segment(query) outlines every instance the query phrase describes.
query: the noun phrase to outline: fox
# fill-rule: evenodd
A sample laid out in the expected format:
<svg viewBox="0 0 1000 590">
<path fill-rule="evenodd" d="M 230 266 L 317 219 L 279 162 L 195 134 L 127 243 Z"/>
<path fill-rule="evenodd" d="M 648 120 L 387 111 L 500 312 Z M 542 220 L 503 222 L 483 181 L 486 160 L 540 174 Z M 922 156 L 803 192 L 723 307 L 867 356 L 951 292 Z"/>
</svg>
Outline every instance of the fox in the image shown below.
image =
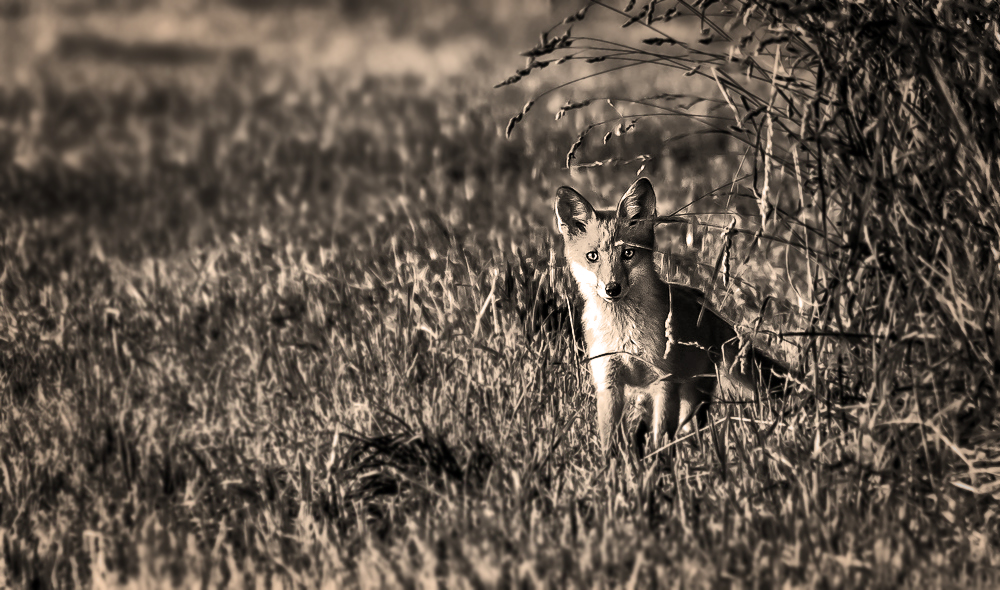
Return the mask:
<svg viewBox="0 0 1000 590">
<path fill-rule="evenodd" d="M 624 192 L 615 210 L 597 210 L 579 192 L 565 185 L 557 190 L 554 208 L 557 226 L 563 240 L 565 259 L 583 304 L 581 317 L 597 402 L 597 428 L 602 449 L 609 454 L 617 433 L 623 437 L 626 424 L 636 424 L 632 447 L 641 458 L 647 445 L 655 449 L 684 430 L 705 424 L 719 374 L 727 374 L 732 380 L 756 393 L 776 394 L 784 390 L 787 367 L 754 347 L 742 349 L 733 325 L 705 305 L 705 293 L 695 288 L 662 280 L 654 264 L 656 203 L 653 186 L 647 178 L 639 178 Z M 625 423 L 621 422 L 627 406 L 631 409 Z"/>
</svg>

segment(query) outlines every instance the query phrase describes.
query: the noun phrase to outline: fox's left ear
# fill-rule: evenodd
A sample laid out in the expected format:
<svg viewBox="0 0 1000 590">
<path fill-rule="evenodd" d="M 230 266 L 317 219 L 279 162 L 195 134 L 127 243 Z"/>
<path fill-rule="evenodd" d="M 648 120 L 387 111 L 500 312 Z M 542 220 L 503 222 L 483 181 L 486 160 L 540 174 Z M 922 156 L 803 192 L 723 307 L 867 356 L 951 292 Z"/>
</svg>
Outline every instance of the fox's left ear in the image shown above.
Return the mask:
<svg viewBox="0 0 1000 590">
<path fill-rule="evenodd" d="M 647 218 L 651 219 L 656 216 L 656 201 L 653 188 L 649 180 L 643 177 L 634 182 L 621 198 L 617 208 L 618 217 L 624 219 L 640 219 Z"/>
</svg>

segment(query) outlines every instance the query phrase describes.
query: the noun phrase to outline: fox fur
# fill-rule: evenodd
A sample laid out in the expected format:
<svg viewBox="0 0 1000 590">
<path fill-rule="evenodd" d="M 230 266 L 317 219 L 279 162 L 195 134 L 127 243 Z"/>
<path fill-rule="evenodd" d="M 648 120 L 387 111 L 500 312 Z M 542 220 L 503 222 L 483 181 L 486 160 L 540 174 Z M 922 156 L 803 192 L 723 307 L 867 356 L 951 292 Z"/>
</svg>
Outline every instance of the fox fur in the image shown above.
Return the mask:
<svg viewBox="0 0 1000 590">
<path fill-rule="evenodd" d="M 564 240 L 565 257 L 583 301 L 582 320 L 596 392 L 598 431 L 603 450 L 610 451 L 615 435 L 623 433 L 623 415 L 627 406 L 632 416 L 625 423 L 636 423 L 635 444 L 640 457 L 647 441 L 654 450 L 693 420 L 703 424 L 717 383 L 717 368 L 748 389 L 765 393 L 783 389 L 782 366 L 759 351 L 751 350 L 749 359 L 737 359 L 741 348 L 733 326 L 710 309 L 703 310 L 704 294 L 695 288 L 663 281 L 654 265 L 656 204 L 653 188 L 648 179 L 640 178 L 625 192 L 615 210 L 596 210 L 582 195 L 567 186 L 557 190 L 555 209 L 558 228 Z"/>
</svg>

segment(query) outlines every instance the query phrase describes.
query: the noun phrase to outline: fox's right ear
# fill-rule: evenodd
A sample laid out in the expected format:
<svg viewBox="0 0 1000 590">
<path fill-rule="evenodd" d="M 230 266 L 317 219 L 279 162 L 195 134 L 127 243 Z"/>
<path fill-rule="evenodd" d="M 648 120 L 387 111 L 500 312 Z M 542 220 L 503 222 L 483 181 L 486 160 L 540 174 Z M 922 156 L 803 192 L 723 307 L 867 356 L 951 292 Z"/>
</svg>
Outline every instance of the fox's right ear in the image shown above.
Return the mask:
<svg viewBox="0 0 1000 590">
<path fill-rule="evenodd" d="M 558 227 L 561 234 L 565 237 L 575 236 L 586 232 L 586 225 L 596 217 L 595 210 L 585 198 L 572 188 L 564 186 L 557 189 L 555 209 Z"/>
</svg>

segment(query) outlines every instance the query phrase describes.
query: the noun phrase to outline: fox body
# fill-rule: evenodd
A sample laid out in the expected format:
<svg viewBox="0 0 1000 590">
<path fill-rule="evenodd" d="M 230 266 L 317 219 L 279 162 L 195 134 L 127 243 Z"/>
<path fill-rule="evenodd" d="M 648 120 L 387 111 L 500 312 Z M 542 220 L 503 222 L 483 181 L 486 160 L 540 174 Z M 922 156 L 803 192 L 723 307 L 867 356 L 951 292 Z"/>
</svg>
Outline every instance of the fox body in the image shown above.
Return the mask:
<svg viewBox="0 0 1000 590">
<path fill-rule="evenodd" d="M 568 186 L 558 189 L 555 207 L 558 228 L 564 239 L 566 258 L 584 303 L 582 318 L 597 398 L 598 431 L 603 449 L 609 450 L 616 433 L 622 432 L 622 417 L 627 406 L 632 415 L 630 422 L 637 422 L 636 444 L 641 456 L 646 432 L 650 432 L 653 449 L 692 420 L 705 421 L 717 379 L 717 366 L 723 370 L 734 365 L 740 348 L 733 326 L 709 309 L 702 311 L 704 294 L 694 288 L 662 281 L 654 265 L 656 204 L 653 188 L 648 180 L 642 177 L 627 190 L 614 211 L 595 210 L 585 198 Z M 781 379 L 772 374 L 778 363 L 753 350 L 750 363 L 735 363 L 749 368 L 730 372 L 737 382 L 751 388 L 762 382 L 776 385 Z"/>
</svg>

